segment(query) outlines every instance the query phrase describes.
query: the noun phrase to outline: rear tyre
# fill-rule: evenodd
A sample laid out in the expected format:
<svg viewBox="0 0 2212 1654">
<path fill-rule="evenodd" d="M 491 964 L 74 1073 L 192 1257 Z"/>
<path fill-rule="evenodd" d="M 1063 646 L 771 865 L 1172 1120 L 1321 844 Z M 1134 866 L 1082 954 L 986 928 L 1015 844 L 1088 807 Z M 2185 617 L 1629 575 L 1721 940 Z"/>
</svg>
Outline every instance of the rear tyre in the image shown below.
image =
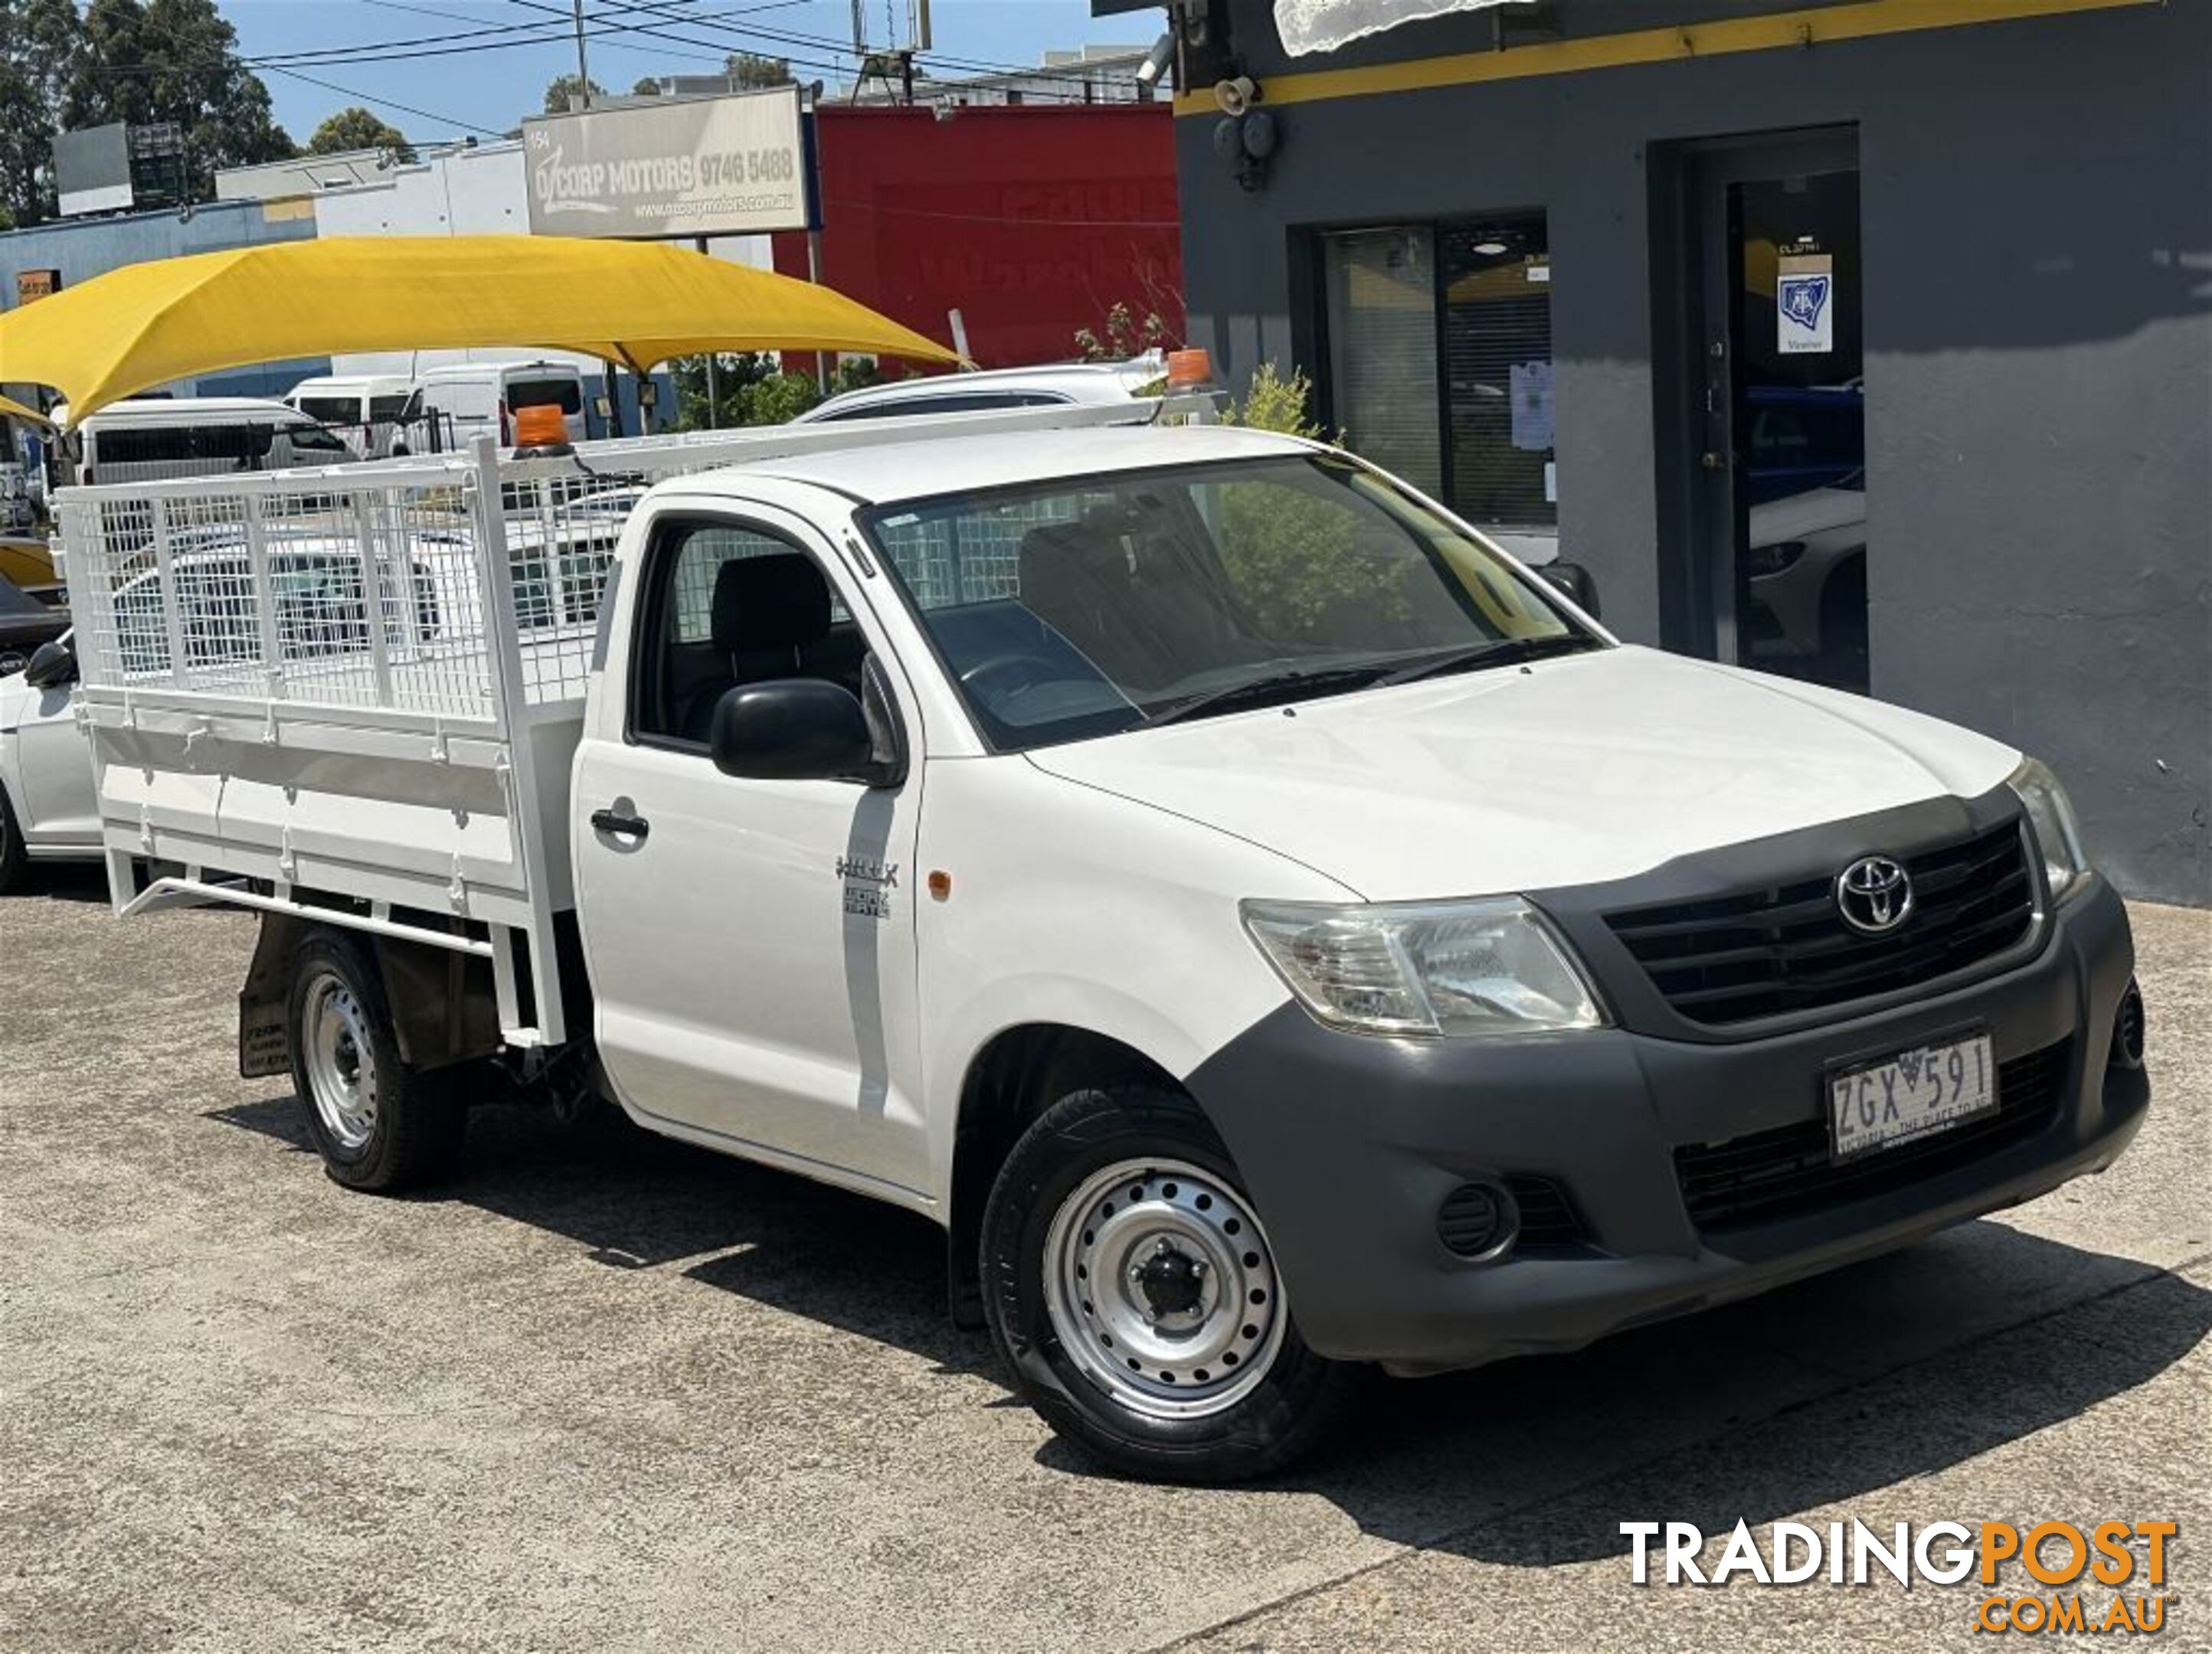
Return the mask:
<svg viewBox="0 0 2212 1654">
<path fill-rule="evenodd" d="M 30 869 L 27 850 L 3 786 L 0 788 L 0 895 L 16 894 L 29 884 Z"/>
<path fill-rule="evenodd" d="M 1310 1450 L 1340 1418 L 1351 1397 L 1356 1370 L 1316 1355 L 1300 1336 L 1258 1218 L 1220 1138 L 1190 1099 L 1161 1087 L 1127 1085 L 1075 1092 L 1055 1103 L 1021 1138 L 999 1174 L 985 1211 L 981 1255 L 986 1312 L 994 1340 L 1024 1397 L 1056 1432 L 1114 1467 L 1147 1478 L 1217 1484 L 1279 1470 Z"/>
<path fill-rule="evenodd" d="M 288 1008 L 288 1029 L 294 1078 L 309 1133 L 331 1178 L 349 1188 L 392 1194 L 432 1181 L 452 1169 L 465 1135 L 466 1106 L 447 1072 L 427 1073 L 410 1068 L 400 1057 L 381 977 L 371 949 L 351 935 L 325 930 L 307 938 L 296 953 Z"/>
</svg>

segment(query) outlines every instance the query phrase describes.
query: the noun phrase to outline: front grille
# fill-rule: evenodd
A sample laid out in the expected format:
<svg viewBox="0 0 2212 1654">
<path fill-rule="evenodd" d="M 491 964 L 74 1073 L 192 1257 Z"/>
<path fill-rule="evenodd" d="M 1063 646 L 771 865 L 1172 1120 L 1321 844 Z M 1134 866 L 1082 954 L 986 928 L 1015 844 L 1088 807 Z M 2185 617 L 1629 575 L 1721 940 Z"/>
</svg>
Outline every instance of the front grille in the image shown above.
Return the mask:
<svg viewBox="0 0 2212 1654">
<path fill-rule="evenodd" d="M 1831 1007 L 1927 983 L 1985 960 L 2021 940 L 2033 923 L 2034 888 L 2018 824 L 2009 822 L 1966 839 L 1901 860 L 1913 882 L 1914 909 L 1897 931 L 1877 936 L 1864 936 L 1844 924 L 1833 895 L 1834 873 L 1692 901 L 1615 912 L 1606 921 L 1675 1011 L 1690 1021 L 1715 1027 Z"/>
<path fill-rule="evenodd" d="M 1944 1131 L 1839 1163 L 1829 1160 L 1828 1122 L 1820 1117 L 1717 1144 L 1678 1148 L 1674 1154 L 1680 1191 L 1691 1220 L 1702 1232 L 1725 1229 L 1796 1216 L 1891 1191 L 1957 1168 L 2033 1134 L 2048 1123 L 2060 1100 L 2070 1068 L 2073 1041 L 2069 1039 L 2000 1063 L 1996 1078 L 1997 1108 Z"/>
</svg>

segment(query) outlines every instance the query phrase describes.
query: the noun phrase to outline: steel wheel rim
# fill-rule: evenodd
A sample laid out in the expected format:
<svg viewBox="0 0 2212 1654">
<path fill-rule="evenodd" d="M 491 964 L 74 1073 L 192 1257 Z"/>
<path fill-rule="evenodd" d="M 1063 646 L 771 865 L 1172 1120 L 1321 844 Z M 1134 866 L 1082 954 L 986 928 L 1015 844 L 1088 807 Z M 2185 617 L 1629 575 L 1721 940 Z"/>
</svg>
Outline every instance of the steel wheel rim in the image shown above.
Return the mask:
<svg viewBox="0 0 2212 1654">
<path fill-rule="evenodd" d="M 1281 1347 L 1288 1315 L 1271 1250 L 1247 1199 L 1221 1178 L 1186 1161 L 1147 1160 L 1120 1161 L 1090 1176 L 1060 1204 L 1045 1236 L 1043 1280 L 1048 1318 L 1061 1345 L 1079 1369 L 1119 1404 L 1149 1419 L 1176 1420 L 1206 1416 L 1233 1408 L 1265 1379 Z"/>
<path fill-rule="evenodd" d="M 310 983 L 301 1027 L 310 1100 L 326 1133 L 343 1149 L 356 1150 L 366 1145 L 374 1132 L 377 1117 L 377 1079 L 366 1015 L 352 988 L 334 972 L 322 972 Z"/>
</svg>

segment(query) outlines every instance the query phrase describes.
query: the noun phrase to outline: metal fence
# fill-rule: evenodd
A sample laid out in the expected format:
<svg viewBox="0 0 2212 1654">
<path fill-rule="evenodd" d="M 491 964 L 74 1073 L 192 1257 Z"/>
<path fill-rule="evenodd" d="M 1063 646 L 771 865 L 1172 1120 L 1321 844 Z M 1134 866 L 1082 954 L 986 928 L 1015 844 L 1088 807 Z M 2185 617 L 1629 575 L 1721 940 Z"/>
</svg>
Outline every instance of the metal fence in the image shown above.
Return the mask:
<svg viewBox="0 0 2212 1654">
<path fill-rule="evenodd" d="M 1162 412 L 1188 415 L 1193 403 L 1153 402 L 1008 411 L 629 439 L 582 445 L 572 458 L 501 459 L 487 437 L 462 454 L 431 455 L 316 470 L 65 489 L 57 501 L 83 684 L 89 694 L 341 710 L 376 721 L 495 724 L 529 709 L 573 712 L 586 690 L 601 599 L 623 525 L 646 488 L 661 480 L 756 459 L 921 439 L 1149 421 Z M 935 543 L 935 525 L 894 550 L 902 573 L 925 605 L 1012 592 L 1022 532 L 1036 525 L 1015 512 L 999 534 L 970 532 L 971 544 Z"/>
</svg>

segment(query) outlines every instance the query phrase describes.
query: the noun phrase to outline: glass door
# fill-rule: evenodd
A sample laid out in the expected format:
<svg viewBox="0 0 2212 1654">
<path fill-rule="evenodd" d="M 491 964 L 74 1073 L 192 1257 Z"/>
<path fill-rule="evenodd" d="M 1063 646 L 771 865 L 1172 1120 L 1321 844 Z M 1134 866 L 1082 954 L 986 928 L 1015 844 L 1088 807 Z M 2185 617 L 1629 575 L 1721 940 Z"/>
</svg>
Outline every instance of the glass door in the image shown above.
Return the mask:
<svg viewBox="0 0 2212 1654">
<path fill-rule="evenodd" d="M 1700 454 L 1716 649 L 1721 658 L 1763 670 L 1864 694 L 1869 685 L 1859 177 L 1851 135 L 1822 135 L 1727 145 L 1701 156 L 1696 201 L 1701 221 L 1705 445 Z"/>
</svg>

